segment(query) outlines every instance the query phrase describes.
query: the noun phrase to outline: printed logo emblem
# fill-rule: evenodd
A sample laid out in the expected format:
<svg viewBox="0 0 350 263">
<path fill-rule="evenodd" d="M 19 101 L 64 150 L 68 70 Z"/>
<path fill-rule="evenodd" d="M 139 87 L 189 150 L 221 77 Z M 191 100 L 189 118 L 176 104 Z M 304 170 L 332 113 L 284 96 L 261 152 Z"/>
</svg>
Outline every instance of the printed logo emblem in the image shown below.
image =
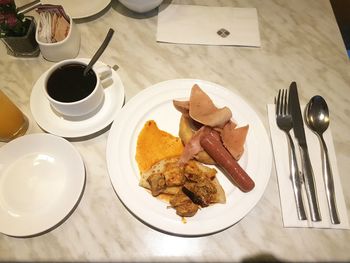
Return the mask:
<svg viewBox="0 0 350 263">
<path fill-rule="evenodd" d="M 217 31 L 217 34 L 223 38 L 225 38 L 231 33 L 229 31 L 223 28 L 221 28 L 221 29 Z"/>
</svg>

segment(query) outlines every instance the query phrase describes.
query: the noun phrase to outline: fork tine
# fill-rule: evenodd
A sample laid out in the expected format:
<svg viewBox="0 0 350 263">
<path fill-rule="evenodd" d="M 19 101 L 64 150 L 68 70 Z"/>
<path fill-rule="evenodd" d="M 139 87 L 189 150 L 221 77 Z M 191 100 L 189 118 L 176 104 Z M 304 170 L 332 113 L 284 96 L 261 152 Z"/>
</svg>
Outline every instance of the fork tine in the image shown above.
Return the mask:
<svg viewBox="0 0 350 263">
<path fill-rule="evenodd" d="M 286 115 L 287 102 L 286 97 L 287 92 L 286 89 L 283 89 L 282 94 L 282 109 L 283 107 L 282 112 L 283 113 L 281 114 Z"/>
<path fill-rule="evenodd" d="M 275 102 L 276 104 L 276 115 L 280 115 L 281 111 L 281 90 L 279 90 L 278 93 L 277 97 L 277 101 Z"/>
<path fill-rule="evenodd" d="M 289 90 L 285 89 L 284 104 L 284 114 L 288 114 L 289 113 L 288 108 L 288 91 Z"/>
<path fill-rule="evenodd" d="M 286 89 L 285 101 L 286 109 L 286 114 L 289 114 L 289 109 L 288 100 L 289 96 L 288 89 Z"/>
</svg>

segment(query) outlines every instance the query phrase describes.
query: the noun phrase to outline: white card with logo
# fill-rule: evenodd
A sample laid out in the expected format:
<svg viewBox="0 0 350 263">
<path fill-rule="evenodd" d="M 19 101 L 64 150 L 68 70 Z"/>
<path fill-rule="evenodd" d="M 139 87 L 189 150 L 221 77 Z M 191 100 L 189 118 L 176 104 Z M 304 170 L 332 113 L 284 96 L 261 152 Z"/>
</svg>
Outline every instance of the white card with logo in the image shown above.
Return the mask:
<svg viewBox="0 0 350 263">
<path fill-rule="evenodd" d="M 258 16 L 256 8 L 245 8 L 223 7 L 184 5 L 178 5 L 172 4 L 168 5 L 162 4 L 159 10 L 157 34 L 157 41 L 162 42 L 188 44 L 215 45 L 226 45 L 245 46 L 260 47 L 261 45 L 258 20 Z"/>
</svg>

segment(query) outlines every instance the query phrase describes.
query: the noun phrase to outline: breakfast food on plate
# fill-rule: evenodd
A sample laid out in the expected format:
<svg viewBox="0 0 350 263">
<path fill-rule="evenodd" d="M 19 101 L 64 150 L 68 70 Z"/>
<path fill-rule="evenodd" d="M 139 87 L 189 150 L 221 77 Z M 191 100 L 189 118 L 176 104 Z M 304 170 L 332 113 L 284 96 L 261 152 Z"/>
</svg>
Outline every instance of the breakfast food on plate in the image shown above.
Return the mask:
<svg viewBox="0 0 350 263">
<path fill-rule="evenodd" d="M 155 163 L 165 158 L 177 156 L 181 155 L 183 151 L 183 145 L 180 139 L 164 131 L 159 129 L 155 121 L 153 120 L 148 120 L 145 124 L 138 137 L 136 153 L 136 159 L 140 172 L 142 173 L 147 170 Z"/>
<path fill-rule="evenodd" d="M 244 145 L 249 126 L 238 127 L 232 119 L 232 112 L 228 107 L 217 108 L 209 97 L 197 84 L 192 87 L 189 101 L 172 101 L 175 108 L 182 113 L 179 128 L 179 137 L 174 136 L 158 128 L 156 122 L 152 120 L 146 122 L 138 137 L 136 153 L 136 160 L 141 174 L 139 185 L 149 190 L 152 196 L 161 198 L 169 202 L 170 206 L 175 209 L 177 214 L 183 217 L 195 216 L 199 208 L 208 206 L 212 204 L 226 202 L 225 193 L 216 176 L 217 171 L 213 168 L 208 167 L 203 164 L 215 164 L 221 167 L 229 179 L 243 192 L 249 192 L 255 187 L 255 183 L 237 162 L 244 152 Z"/>
<path fill-rule="evenodd" d="M 167 199 L 178 215 L 185 217 L 193 216 L 198 211 L 199 207 L 205 207 L 215 203 L 225 203 L 226 199 L 224 191 L 216 177 L 216 170 L 205 166 L 197 161 L 191 160 L 184 165 L 181 165 L 179 161 L 179 157 L 173 157 L 169 158 L 165 158 L 156 163 L 148 170 L 142 173 L 141 174 L 139 185 L 150 190 L 152 195 L 156 197 L 166 193 Z"/>
<path fill-rule="evenodd" d="M 185 165 L 178 161 L 184 149 L 181 139 L 159 129 L 154 120 L 148 120 L 145 124 L 138 136 L 136 151 L 136 160 L 141 174 L 139 185 L 149 190 L 152 195 L 168 202 L 175 209 L 177 214 L 183 217 L 193 216 L 198 211 L 199 207 L 205 207 L 215 203 L 225 203 L 226 199 L 224 191 L 216 177 L 217 172 L 214 168 L 210 168 L 194 160 L 189 160 Z"/>
<path fill-rule="evenodd" d="M 230 109 L 226 107 L 221 108 L 217 108 L 207 94 L 196 84 L 192 88 L 189 101 L 180 101 L 174 100 L 173 103 L 176 109 L 182 113 L 180 124 L 179 135 L 185 145 L 184 150 L 180 158 L 180 163 L 186 163 L 193 158 L 205 163 L 215 163 L 224 169 L 225 173 L 234 184 L 244 192 L 250 192 L 255 186 L 254 182 L 239 165 L 238 162 L 244 151 L 244 144 L 248 132 L 249 126 L 237 127 L 237 125 L 232 119 L 232 114 Z M 211 159 L 207 159 L 208 155 Z"/>
</svg>

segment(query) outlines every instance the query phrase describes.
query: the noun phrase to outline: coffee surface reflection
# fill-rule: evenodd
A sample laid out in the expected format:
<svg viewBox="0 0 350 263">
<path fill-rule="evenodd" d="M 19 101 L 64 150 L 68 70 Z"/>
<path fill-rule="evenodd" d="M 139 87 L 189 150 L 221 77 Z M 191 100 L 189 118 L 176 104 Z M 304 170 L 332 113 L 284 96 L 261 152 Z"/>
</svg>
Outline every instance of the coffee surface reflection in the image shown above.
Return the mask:
<svg viewBox="0 0 350 263">
<path fill-rule="evenodd" d="M 70 64 L 62 65 L 53 72 L 48 79 L 47 84 L 47 91 L 50 97 L 58 101 L 63 102 L 73 102 L 81 100 L 88 96 L 92 93 L 95 88 L 97 81 L 96 75 L 92 69 L 84 76 L 83 72 L 87 65 L 76 63 L 72 63 Z"/>
</svg>

